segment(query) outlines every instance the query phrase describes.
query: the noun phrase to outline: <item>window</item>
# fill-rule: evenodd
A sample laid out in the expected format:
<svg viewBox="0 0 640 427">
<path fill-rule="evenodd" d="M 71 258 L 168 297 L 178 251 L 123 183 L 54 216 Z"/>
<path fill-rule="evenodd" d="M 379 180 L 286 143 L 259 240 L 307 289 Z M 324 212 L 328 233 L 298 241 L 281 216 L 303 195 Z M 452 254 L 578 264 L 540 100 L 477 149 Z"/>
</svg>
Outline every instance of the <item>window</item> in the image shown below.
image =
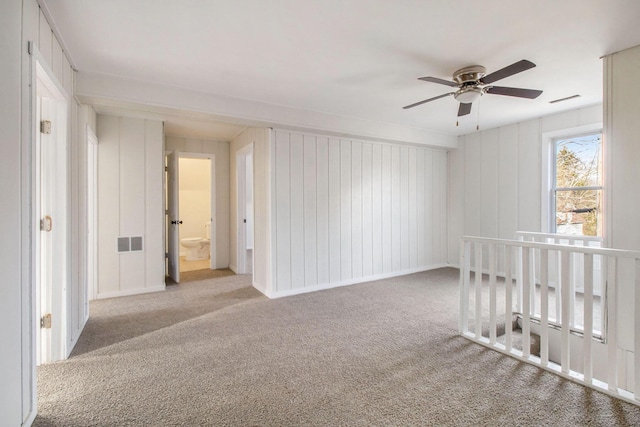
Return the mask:
<svg viewBox="0 0 640 427">
<path fill-rule="evenodd" d="M 555 220 L 551 221 L 552 232 L 562 234 L 589 236 L 602 236 L 602 226 L 603 222 L 602 213 L 602 133 L 596 133 L 587 135 L 556 139 L 554 143 L 554 170 L 551 197 L 552 212 L 555 212 Z"/>
</svg>

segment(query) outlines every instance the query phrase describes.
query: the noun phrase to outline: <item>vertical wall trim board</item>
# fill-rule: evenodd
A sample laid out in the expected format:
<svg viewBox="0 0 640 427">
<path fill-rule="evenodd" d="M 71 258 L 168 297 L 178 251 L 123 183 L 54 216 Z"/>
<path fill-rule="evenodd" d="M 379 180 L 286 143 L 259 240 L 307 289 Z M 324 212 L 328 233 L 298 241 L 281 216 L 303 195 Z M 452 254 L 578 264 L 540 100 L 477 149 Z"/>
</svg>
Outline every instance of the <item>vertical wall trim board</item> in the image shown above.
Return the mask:
<svg viewBox="0 0 640 427">
<path fill-rule="evenodd" d="M 147 120 L 144 120 L 143 125 L 143 137 L 142 141 L 143 147 L 143 152 L 145 155 L 145 160 L 143 163 L 143 191 L 145 203 L 144 202 L 143 210 L 145 221 L 145 227 L 147 222 L 148 214 L 148 202 L 149 204 L 148 191 L 147 168 L 146 160 L 148 156 L 147 131 Z M 143 271 L 144 287 L 149 287 L 148 278 L 149 277 L 148 270 L 149 267 L 146 262 L 144 262 Z M 144 228 L 138 231 L 145 234 L 142 234 L 143 238 L 143 248 L 146 252 L 147 250 L 146 244 L 148 240 L 146 231 Z M 146 258 L 146 253 L 144 255 Z"/>
</svg>

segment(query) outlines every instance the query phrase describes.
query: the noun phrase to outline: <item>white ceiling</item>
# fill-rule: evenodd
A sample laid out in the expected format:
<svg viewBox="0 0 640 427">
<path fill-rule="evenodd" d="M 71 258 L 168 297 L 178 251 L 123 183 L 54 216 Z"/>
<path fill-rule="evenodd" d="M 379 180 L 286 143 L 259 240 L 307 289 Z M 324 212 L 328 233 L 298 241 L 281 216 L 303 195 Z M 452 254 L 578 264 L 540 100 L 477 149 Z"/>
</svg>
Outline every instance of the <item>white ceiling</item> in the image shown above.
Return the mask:
<svg viewBox="0 0 640 427">
<path fill-rule="evenodd" d="M 485 129 L 602 102 L 602 67 L 601 56 L 640 44 L 640 0 L 542 0 L 530 1 L 492 0 L 475 1 L 467 0 L 324 0 L 320 1 L 282 0 L 178 0 L 113 0 L 100 2 L 81 0 L 40 0 L 80 73 L 98 73 L 240 99 L 451 134 L 471 133 L 478 124 Z M 405 111 L 402 106 L 451 91 L 449 87 L 416 80 L 426 75 L 450 80 L 453 70 L 478 63 L 491 72 L 524 58 L 538 66 L 495 84 L 544 90 L 536 101 L 485 94 L 475 109 L 456 126 L 457 104 L 452 96 Z M 549 101 L 580 93 L 581 98 L 550 105 Z M 195 126 L 203 117 L 176 126 Z"/>
</svg>

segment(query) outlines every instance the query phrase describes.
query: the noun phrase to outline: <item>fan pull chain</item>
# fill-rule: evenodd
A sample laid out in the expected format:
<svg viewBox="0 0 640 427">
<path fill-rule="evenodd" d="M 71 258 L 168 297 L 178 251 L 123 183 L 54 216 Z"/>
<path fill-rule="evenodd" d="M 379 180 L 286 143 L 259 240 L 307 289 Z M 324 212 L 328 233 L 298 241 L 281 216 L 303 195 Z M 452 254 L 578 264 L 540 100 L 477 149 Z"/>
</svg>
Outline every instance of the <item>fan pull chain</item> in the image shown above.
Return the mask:
<svg viewBox="0 0 640 427">
<path fill-rule="evenodd" d="M 477 112 L 476 126 L 476 130 L 479 131 L 479 122 L 480 104 L 481 104 L 480 99 L 478 99 L 477 104 L 476 112 Z"/>
</svg>

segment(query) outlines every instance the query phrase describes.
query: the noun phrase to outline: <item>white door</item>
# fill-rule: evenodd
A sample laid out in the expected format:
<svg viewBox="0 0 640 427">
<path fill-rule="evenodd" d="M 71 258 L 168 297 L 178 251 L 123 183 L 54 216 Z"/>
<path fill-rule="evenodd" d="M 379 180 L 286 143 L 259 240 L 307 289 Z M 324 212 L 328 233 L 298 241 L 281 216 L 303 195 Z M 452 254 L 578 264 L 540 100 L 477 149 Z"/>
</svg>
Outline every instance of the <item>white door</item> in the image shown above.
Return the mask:
<svg viewBox="0 0 640 427">
<path fill-rule="evenodd" d="M 50 319 L 52 314 L 52 269 L 53 265 L 52 258 L 53 224 L 54 220 L 52 198 L 53 194 L 52 189 L 49 185 L 54 178 L 52 157 L 55 140 L 51 134 L 43 133 L 39 129 L 35 132 L 36 138 L 35 156 L 36 190 L 36 221 L 38 221 L 39 234 L 35 241 L 36 245 L 36 282 L 37 286 L 36 309 L 38 323 L 36 344 L 37 348 L 36 361 L 37 365 L 52 361 L 51 350 L 52 333 L 51 324 L 47 321 L 45 326 L 42 319 Z M 42 119 L 51 121 L 51 102 L 38 96 L 37 116 L 36 123 L 41 123 Z"/>
<path fill-rule="evenodd" d="M 48 363 L 67 358 L 66 349 L 67 307 L 66 302 L 67 264 L 66 185 L 66 151 L 65 147 L 66 129 L 66 105 L 53 98 L 42 97 L 38 99 L 37 123 L 41 121 L 50 123 L 51 131 L 37 129 L 35 153 L 36 212 L 34 224 L 38 234 L 35 240 L 36 250 L 36 296 L 37 330 L 37 364 Z"/>
<path fill-rule="evenodd" d="M 177 283 L 179 283 L 180 277 L 180 248 L 179 219 L 179 178 L 178 153 L 175 151 L 167 155 L 167 207 L 168 213 L 167 218 L 168 246 L 168 275 Z"/>
</svg>

